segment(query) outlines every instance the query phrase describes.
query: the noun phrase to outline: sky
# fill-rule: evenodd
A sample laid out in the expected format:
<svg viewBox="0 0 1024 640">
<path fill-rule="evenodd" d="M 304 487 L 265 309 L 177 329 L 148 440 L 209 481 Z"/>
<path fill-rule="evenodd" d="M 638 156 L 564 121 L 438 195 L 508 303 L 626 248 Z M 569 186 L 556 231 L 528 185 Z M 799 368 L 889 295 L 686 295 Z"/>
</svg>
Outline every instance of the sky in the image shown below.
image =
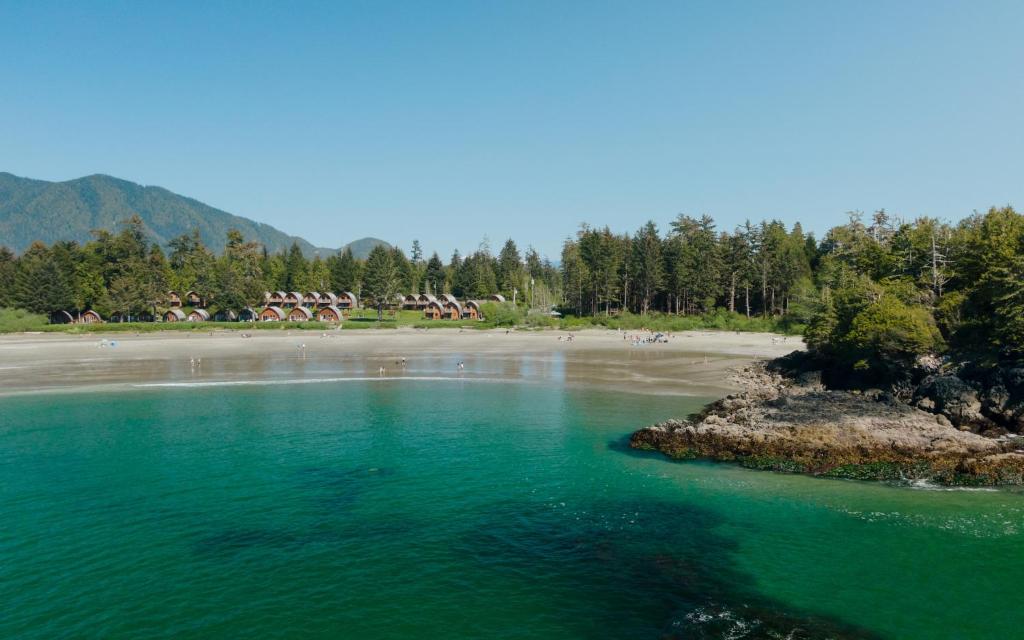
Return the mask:
<svg viewBox="0 0 1024 640">
<path fill-rule="evenodd" d="M 775 218 L 823 233 L 853 210 L 956 219 L 993 205 L 1024 205 L 1024 1 L 877 1 L 557 2 L 545 1 L 401 2 L 63 2 L 0 0 L 0 171 L 51 181 L 99 173 L 159 186 L 331 247 L 371 235 L 405 247 L 418 238 L 428 252 L 474 251 L 486 237 L 495 252 L 508 236 L 557 260 L 562 241 L 586 222 L 625 233 L 652 219 L 664 230 L 677 214 L 711 214 L 725 231 L 749 219 Z"/>
</svg>

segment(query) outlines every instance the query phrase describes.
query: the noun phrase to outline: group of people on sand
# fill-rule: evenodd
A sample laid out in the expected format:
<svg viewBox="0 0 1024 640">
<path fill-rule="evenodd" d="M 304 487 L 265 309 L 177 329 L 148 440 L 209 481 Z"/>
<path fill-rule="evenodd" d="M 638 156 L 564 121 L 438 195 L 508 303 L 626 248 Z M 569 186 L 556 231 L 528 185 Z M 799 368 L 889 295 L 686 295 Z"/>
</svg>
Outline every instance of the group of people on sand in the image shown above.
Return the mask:
<svg viewBox="0 0 1024 640">
<path fill-rule="evenodd" d="M 651 331 L 643 333 L 634 334 L 630 334 L 623 330 L 623 341 L 629 341 L 634 346 L 638 346 L 648 344 L 659 344 L 668 343 L 672 335 L 659 332 L 655 332 Z"/>
</svg>

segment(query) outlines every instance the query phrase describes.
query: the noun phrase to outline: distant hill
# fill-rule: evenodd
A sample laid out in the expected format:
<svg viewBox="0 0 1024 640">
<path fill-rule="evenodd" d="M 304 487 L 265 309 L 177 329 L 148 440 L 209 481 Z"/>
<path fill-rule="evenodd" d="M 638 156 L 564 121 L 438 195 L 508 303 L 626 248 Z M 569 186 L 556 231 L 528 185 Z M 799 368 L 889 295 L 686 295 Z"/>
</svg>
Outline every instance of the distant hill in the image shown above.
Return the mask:
<svg viewBox="0 0 1024 640">
<path fill-rule="evenodd" d="M 48 244 L 61 240 L 90 241 L 92 229 L 118 230 L 120 222 L 135 214 L 139 215 L 152 239 L 164 246 L 173 238 L 198 227 L 203 243 L 218 253 L 224 248 L 226 232 L 234 227 L 248 240 L 261 242 L 271 253 L 287 250 L 295 241 L 309 257 L 318 251 L 323 257 L 335 253 L 335 249 L 317 247 L 302 238 L 289 235 L 273 227 L 211 207 L 199 201 L 173 193 L 160 187 L 146 186 L 104 175 L 94 175 L 62 182 L 53 182 L 24 178 L 0 171 L 0 244 L 21 253 L 36 239 Z M 384 242 L 373 238 L 364 238 L 350 243 L 356 256 L 365 257 L 374 244 Z"/>
<path fill-rule="evenodd" d="M 388 248 L 392 246 L 385 241 L 377 238 L 367 237 L 349 243 L 341 248 L 342 252 L 345 248 L 351 248 L 353 255 L 358 259 L 365 260 L 374 247 L 379 245 Z"/>
</svg>

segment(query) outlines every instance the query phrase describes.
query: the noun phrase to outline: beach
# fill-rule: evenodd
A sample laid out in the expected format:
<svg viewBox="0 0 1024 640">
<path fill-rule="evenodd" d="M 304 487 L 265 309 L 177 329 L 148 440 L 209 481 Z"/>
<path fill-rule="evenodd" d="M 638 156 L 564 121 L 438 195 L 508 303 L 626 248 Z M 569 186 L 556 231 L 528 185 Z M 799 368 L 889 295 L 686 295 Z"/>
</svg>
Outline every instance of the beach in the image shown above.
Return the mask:
<svg viewBox="0 0 1024 640">
<path fill-rule="evenodd" d="M 727 372 L 755 360 L 776 357 L 804 347 L 801 339 L 764 333 L 693 331 L 666 335 L 667 342 L 634 342 L 633 337 L 648 338 L 650 334 L 609 330 L 549 331 L 414 329 L 342 331 L 164 332 L 133 335 L 120 332 L 80 334 L 13 334 L 0 336 L 0 395 L 42 392 L 144 387 L 163 385 L 267 384 L 344 379 L 464 378 L 468 380 L 556 383 L 638 393 L 716 397 L 733 387 Z"/>
</svg>

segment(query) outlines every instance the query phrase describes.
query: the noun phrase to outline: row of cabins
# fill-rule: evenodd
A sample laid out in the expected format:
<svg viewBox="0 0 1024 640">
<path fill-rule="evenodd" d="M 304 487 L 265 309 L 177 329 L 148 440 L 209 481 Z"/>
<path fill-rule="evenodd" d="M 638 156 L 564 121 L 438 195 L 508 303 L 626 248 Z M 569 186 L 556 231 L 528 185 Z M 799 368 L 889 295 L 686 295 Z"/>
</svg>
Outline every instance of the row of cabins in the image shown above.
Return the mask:
<svg viewBox="0 0 1024 640">
<path fill-rule="evenodd" d="M 340 323 L 350 310 L 358 307 L 358 298 L 352 292 L 344 292 L 340 295 L 328 292 L 265 292 L 264 297 L 265 306 L 259 310 L 247 307 L 239 311 L 221 310 L 214 315 L 202 307 L 204 301 L 198 293 L 191 291 L 181 294 L 173 291 L 168 293 L 169 309 L 160 317 L 163 322 L 206 322 L 210 321 L 229 322 L 282 321 L 299 322 L 316 320 L 323 322 Z M 469 300 L 463 303 L 451 294 L 410 294 L 397 297 L 395 302 L 404 309 L 422 311 L 425 319 L 474 320 L 483 319 L 482 306 L 485 302 L 505 302 L 505 298 L 497 293 L 484 300 Z M 75 314 L 65 311 L 58 311 L 51 315 L 51 323 L 91 324 L 104 321 L 93 309 Z M 111 321 L 154 321 L 154 317 L 148 314 L 129 318 L 114 314 Z M 195 307 L 186 312 L 184 306 Z"/>
<path fill-rule="evenodd" d="M 479 320 L 483 319 L 481 306 L 486 302 L 505 302 L 505 298 L 499 294 L 494 294 L 486 300 L 469 300 L 464 303 L 459 302 L 457 298 L 450 294 L 441 294 L 437 296 L 429 294 L 410 294 L 402 297 L 402 308 L 409 310 L 422 310 L 425 319 L 438 320 L 442 319 L 457 320 L 464 319 Z"/>
</svg>

